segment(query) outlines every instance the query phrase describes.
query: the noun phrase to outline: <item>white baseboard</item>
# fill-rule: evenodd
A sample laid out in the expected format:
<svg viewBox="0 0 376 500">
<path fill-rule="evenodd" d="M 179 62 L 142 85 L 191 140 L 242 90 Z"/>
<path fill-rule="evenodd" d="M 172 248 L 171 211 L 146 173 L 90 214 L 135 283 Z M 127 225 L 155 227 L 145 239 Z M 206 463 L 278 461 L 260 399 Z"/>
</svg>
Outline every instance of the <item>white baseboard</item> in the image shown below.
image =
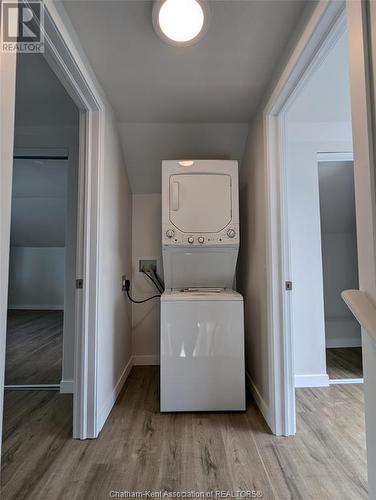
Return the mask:
<svg viewBox="0 0 376 500">
<path fill-rule="evenodd" d="M 74 381 L 71 379 L 62 379 L 60 383 L 60 393 L 69 394 L 73 394 L 74 392 Z"/>
<path fill-rule="evenodd" d="M 364 383 L 364 379 L 362 378 L 351 378 L 347 379 L 330 379 L 329 382 L 330 385 L 335 385 L 354 384 L 362 384 Z"/>
<path fill-rule="evenodd" d="M 326 348 L 340 348 L 357 347 L 361 347 L 361 338 L 345 338 L 341 339 L 327 339 L 326 342 Z"/>
<path fill-rule="evenodd" d="M 131 357 L 126 365 L 115 386 L 112 392 L 105 403 L 100 411 L 98 416 L 97 427 L 97 435 L 100 432 L 108 417 L 125 382 L 130 372 L 133 365 L 133 358 Z"/>
<path fill-rule="evenodd" d="M 133 358 L 133 365 L 137 366 L 148 365 L 159 365 L 160 363 L 160 356 L 158 355 L 134 355 Z"/>
<path fill-rule="evenodd" d="M 8 310 L 64 310 L 64 305 L 50 305 L 42 304 L 44 305 L 36 304 L 31 305 L 27 304 L 12 304 L 8 305 Z"/>
<path fill-rule="evenodd" d="M 249 373 L 246 370 L 246 385 L 249 391 L 252 395 L 264 418 L 271 430 L 274 426 L 273 423 L 273 419 L 271 413 L 270 408 L 262 397 L 259 391 L 253 381 Z"/>
<path fill-rule="evenodd" d="M 329 387 L 329 378 L 327 374 L 315 374 L 309 375 L 295 375 L 295 388 L 299 388 L 320 387 Z"/>
</svg>

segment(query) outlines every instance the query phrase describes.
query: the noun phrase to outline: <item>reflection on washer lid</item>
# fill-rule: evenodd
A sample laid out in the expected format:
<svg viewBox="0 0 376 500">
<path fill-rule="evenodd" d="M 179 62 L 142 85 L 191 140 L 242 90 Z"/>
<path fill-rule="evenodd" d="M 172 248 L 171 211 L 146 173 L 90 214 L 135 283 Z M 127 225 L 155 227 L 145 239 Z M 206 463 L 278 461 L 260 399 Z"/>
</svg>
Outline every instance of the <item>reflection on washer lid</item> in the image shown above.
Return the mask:
<svg viewBox="0 0 376 500">
<path fill-rule="evenodd" d="M 168 290 L 164 292 L 161 296 L 161 302 L 188 301 L 243 301 L 243 297 L 238 293 L 230 289 L 215 289 L 217 291 L 208 291 L 214 289 L 197 288 L 192 289 Z"/>
</svg>

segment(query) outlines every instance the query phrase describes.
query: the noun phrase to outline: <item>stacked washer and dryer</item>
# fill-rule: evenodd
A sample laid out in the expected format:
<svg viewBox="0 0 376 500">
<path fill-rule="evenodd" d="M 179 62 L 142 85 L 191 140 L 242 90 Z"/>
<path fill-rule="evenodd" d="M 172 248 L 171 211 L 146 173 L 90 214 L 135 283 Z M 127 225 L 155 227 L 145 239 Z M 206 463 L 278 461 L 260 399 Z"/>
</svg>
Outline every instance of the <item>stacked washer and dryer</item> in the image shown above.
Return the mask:
<svg viewBox="0 0 376 500">
<path fill-rule="evenodd" d="M 245 383 L 243 297 L 233 289 L 239 245 L 238 165 L 236 161 L 214 160 L 162 161 L 162 249 L 165 284 L 165 291 L 161 297 L 161 411 L 202 411 L 245 410 Z"/>
</svg>

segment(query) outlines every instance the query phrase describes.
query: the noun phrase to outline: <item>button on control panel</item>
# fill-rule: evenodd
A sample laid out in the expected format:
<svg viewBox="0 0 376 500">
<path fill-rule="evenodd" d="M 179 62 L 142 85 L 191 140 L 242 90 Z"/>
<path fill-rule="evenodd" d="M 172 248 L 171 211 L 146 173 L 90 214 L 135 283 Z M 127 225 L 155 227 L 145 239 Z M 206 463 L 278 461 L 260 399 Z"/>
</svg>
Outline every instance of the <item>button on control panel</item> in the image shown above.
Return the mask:
<svg viewBox="0 0 376 500">
<path fill-rule="evenodd" d="M 190 236 L 188 238 L 188 242 L 189 244 L 193 244 L 194 242 L 194 237 Z"/>
<path fill-rule="evenodd" d="M 203 244 L 205 240 L 204 237 L 200 236 L 199 238 L 198 236 L 198 242 L 201 244 Z"/>
<path fill-rule="evenodd" d="M 175 233 L 176 232 L 172 229 L 168 229 L 166 232 L 167 239 L 168 238 L 170 239 L 174 237 Z"/>
</svg>

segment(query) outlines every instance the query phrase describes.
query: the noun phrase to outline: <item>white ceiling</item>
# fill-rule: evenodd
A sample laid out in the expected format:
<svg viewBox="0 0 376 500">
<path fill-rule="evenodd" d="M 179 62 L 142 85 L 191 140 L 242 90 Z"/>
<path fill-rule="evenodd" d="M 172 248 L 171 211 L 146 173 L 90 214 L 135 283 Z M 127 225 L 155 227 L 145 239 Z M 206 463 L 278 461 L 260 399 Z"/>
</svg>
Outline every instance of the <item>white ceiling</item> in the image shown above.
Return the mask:
<svg viewBox="0 0 376 500">
<path fill-rule="evenodd" d="M 244 0 L 210 1 L 211 17 L 208 33 L 197 44 L 187 47 L 176 47 L 168 45 L 158 38 L 152 27 L 152 1 L 100 1 L 65 1 L 64 5 L 92 66 L 114 108 L 118 122 L 248 122 L 269 82 L 271 75 L 305 5 L 305 1 L 287 0 Z"/>
<path fill-rule="evenodd" d="M 352 161 L 340 162 L 319 162 L 319 169 L 320 210 L 321 218 L 321 229 L 324 234 L 329 233 L 356 233 L 355 204 L 354 179 L 353 165 Z"/>
<path fill-rule="evenodd" d="M 247 135 L 247 126 L 259 103 L 306 3 L 302 0 L 242 0 L 210 1 L 211 17 L 209 29 L 203 39 L 195 45 L 182 48 L 168 45 L 161 41 L 153 30 L 151 17 L 152 1 L 84 1 L 65 1 L 64 5 L 94 71 L 114 109 L 118 122 L 125 160 L 133 193 L 147 193 L 160 192 L 160 171 L 162 159 L 189 157 L 202 158 L 225 158 L 241 160 Z"/>
</svg>

